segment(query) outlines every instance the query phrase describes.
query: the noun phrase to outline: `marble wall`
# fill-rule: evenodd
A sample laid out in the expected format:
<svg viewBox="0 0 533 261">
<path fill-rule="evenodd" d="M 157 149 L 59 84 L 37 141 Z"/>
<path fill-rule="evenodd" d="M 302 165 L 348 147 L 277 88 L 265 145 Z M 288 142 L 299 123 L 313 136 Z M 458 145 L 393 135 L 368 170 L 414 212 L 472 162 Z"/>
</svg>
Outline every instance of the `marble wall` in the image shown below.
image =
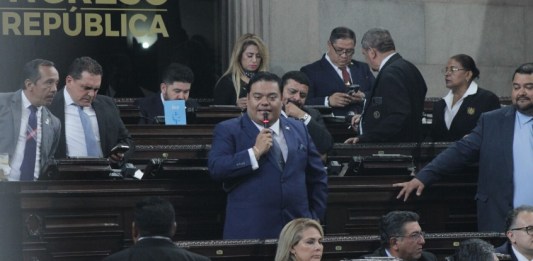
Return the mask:
<svg viewBox="0 0 533 261">
<path fill-rule="evenodd" d="M 390 31 L 395 41 L 397 50 L 403 57 L 417 65 L 424 76 L 429 88 L 427 97 L 443 96 L 447 92 L 440 70 L 447 62 L 448 57 L 460 53 L 468 54 L 474 58 L 481 72 L 478 82 L 482 87 L 490 90 L 501 96 L 509 96 L 512 73 L 518 65 L 527 62 L 533 62 L 533 16 L 527 14 L 533 13 L 533 0 L 289 0 L 264 0 L 261 7 L 263 16 L 269 17 L 268 24 L 263 24 L 263 31 L 269 35 L 266 41 L 271 52 L 271 71 L 280 74 L 292 70 L 297 70 L 302 66 L 319 59 L 326 50 L 326 43 L 332 28 L 342 25 L 352 28 L 358 36 L 355 59 L 363 59 L 360 48 L 360 38 L 365 31 L 373 27 L 384 27 Z"/>
</svg>

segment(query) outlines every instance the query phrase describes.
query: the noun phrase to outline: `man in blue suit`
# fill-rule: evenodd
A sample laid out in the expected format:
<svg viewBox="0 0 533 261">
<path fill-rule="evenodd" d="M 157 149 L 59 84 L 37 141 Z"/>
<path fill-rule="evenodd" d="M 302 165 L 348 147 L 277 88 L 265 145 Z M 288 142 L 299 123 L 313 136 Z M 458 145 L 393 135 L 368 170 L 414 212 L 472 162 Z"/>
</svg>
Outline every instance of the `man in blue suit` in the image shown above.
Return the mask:
<svg viewBox="0 0 533 261">
<path fill-rule="evenodd" d="M 374 83 L 374 76 L 371 72 L 367 64 L 352 59 L 355 50 L 356 42 L 356 38 L 355 34 L 351 29 L 344 27 L 338 27 L 332 30 L 327 44 L 328 52 L 323 55 L 321 59 L 311 64 L 304 66 L 300 70 L 306 74 L 310 80 L 311 84 L 306 104 L 311 105 L 324 105 L 332 108 L 334 115 L 342 116 L 360 113 L 362 108 L 362 101 L 365 95 L 369 93 Z M 350 92 L 349 86 L 360 86 L 360 91 L 354 92 Z"/>
<path fill-rule="evenodd" d="M 477 125 L 470 134 L 458 141 L 440 154 L 430 163 L 417 174 L 415 178 L 408 182 L 394 184 L 394 186 L 403 187 L 397 197 L 407 200 L 411 192 L 415 191 L 418 196 L 422 193 L 423 189 L 447 175 L 457 173 L 468 164 L 479 162 L 478 184 L 476 193 L 478 225 L 479 231 L 489 231 L 504 232 L 506 228 L 505 224 L 507 213 L 515 207 L 523 205 L 533 205 L 533 191 L 530 186 L 533 182 L 533 122 L 533 63 L 522 64 L 515 72 L 512 84 L 512 101 L 513 105 L 482 114 Z"/>
<path fill-rule="evenodd" d="M 247 113 L 241 117 L 221 122 L 215 127 L 213 142 L 208 161 L 209 171 L 214 180 L 221 181 L 228 194 L 224 232 L 224 239 L 277 238 L 283 226 L 294 218 L 303 217 L 323 220 L 325 214 L 327 194 L 327 177 L 318 152 L 309 135 L 303 122 L 280 116 L 282 106 L 279 76 L 266 72 L 260 72 L 249 81 Z"/>
</svg>

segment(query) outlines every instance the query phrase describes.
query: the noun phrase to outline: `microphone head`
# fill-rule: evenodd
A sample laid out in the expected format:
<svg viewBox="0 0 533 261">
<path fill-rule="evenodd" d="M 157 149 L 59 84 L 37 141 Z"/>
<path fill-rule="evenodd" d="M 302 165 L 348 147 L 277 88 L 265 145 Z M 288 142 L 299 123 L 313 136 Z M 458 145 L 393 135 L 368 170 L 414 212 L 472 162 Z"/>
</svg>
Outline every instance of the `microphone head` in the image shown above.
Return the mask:
<svg viewBox="0 0 533 261">
<path fill-rule="evenodd" d="M 263 112 L 263 124 L 266 129 L 268 126 L 269 121 L 268 116 L 268 112 Z"/>
</svg>

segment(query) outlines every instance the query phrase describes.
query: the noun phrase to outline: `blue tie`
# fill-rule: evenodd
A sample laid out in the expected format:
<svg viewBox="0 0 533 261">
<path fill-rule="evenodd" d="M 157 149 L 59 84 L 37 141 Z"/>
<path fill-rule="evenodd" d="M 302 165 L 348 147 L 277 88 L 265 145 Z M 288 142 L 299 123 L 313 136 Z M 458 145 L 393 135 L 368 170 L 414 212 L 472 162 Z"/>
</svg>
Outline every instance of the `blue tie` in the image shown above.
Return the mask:
<svg viewBox="0 0 533 261">
<path fill-rule="evenodd" d="M 78 106 L 78 110 L 82 125 L 84 132 L 87 152 L 87 156 L 92 157 L 100 157 L 100 155 L 97 141 L 94 133 L 92 127 L 89 117 L 83 110 L 83 106 Z"/>
<path fill-rule="evenodd" d="M 37 120 L 36 116 L 37 108 L 31 104 L 28 108 L 30 109 L 30 114 L 28 120 L 26 136 L 26 142 L 24 152 L 24 157 L 20 169 L 20 181 L 30 181 L 34 179 L 35 166 L 36 156 L 36 149 L 37 145 L 36 141 L 37 137 Z"/>
<path fill-rule="evenodd" d="M 271 148 L 272 154 L 280 170 L 283 171 L 285 163 L 280 145 L 279 144 L 273 136 L 272 140 L 273 140 L 273 144 Z M 271 131 L 274 137 L 276 135 L 278 135 L 273 132 L 275 131 Z"/>
</svg>

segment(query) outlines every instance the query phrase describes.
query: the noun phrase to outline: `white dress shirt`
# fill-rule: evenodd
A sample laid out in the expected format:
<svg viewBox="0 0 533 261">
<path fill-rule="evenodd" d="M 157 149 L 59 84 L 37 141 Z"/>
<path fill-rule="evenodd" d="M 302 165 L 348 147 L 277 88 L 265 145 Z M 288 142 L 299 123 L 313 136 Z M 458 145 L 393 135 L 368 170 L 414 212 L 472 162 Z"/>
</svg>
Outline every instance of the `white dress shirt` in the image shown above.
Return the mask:
<svg viewBox="0 0 533 261">
<path fill-rule="evenodd" d="M 280 130 L 280 120 L 278 119 L 277 121 L 272 124 L 269 128 L 270 129 L 274 132 L 273 137 L 278 143 L 282 152 L 284 160 L 286 161 L 287 160 L 288 148 L 287 144 L 284 138 L 283 131 Z M 248 149 L 249 156 L 252 164 L 252 169 L 255 170 L 259 168 L 259 166 L 254 153 L 253 148 L 249 148 L 251 149 Z M 253 124 L 261 131 L 264 127 L 258 124 L 252 120 Z"/>
<path fill-rule="evenodd" d="M 11 170 L 8 177 L 7 177 L 9 181 L 20 181 L 20 169 L 24 156 L 24 152 L 26 144 L 27 131 L 28 127 L 28 120 L 30 113 L 30 109 L 28 108 L 31 104 L 23 92 L 22 93 L 21 123 L 19 134 L 17 139 L 17 143 L 15 151 L 11 160 Z M 41 121 L 41 115 L 42 107 L 37 107 L 36 117 L 37 119 L 37 131 L 36 150 L 36 154 L 34 174 L 34 179 L 38 178 L 40 170 L 40 158 L 41 136 L 42 132 Z"/>
<path fill-rule="evenodd" d="M 65 130 L 67 149 L 67 156 L 72 157 L 87 157 L 87 151 L 84 132 L 78 110 L 79 106 L 74 103 L 67 90 L 65 89 L 64 93 L 65 107 Z M 100 151 L 100 157 L 102 157 L 98 124 L 96 114 L 92 106 L 87 107 L 83 107 L 83 111 L 89 116 L 92 128 L 97 140 Z"/>
<path fill-rule="evenodd" d="M 453 100 L 453 94 L 451 90 L 449 91 L 447 95 L 443 98 L 446 104 L 446 106 L 444 114 L 444 118 L 447 129 L 449 130 L 452 122 L 462 104 L 462 103 L 467 96 L 473 95 L 477 93 L 478 87 L 477 83 L 473 81 L 472 81 L 468 88 L 461 98 L 454 104 L 452 106 Z"/>
</svg>

